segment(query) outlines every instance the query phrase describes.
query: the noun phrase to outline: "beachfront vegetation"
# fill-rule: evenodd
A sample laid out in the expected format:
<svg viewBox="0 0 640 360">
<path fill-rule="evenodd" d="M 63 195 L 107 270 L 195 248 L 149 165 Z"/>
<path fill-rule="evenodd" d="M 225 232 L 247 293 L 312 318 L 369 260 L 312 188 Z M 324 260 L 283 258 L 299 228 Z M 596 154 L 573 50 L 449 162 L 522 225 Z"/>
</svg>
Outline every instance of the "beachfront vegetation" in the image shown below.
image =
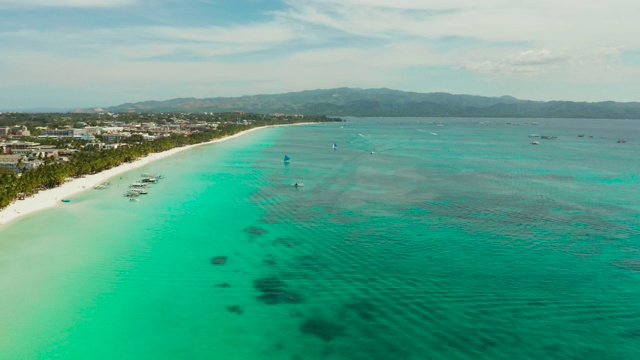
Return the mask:
<svg viewBox="0 0 640 360">
<path fill-rule="evenodd" d="M 22 194 L 29 196 L 39 191 L 56 187 L 70 179 L 97 173 L 133 161 L 146 155 L 188 145 L 196 144 L 226 137 L 251 128 L 270 125 L 288 124 L 304 122 L 317 122 L 340 121 L 322 116 L 307 116 L 303 117 L 285 116 L 267 116 L 259 114 L 242 114 L 243 124 L 238 124 L 238 114 L 211 114 L 208 118 L 217 120 L 217 128 L 206 128 L 202 130 L 172 133 L 165 137 L 161 137 L 151 141 L 142 141 L 142 136 L 129 138 L 122 146 L 107 149 L 89 145 L 89 142 L 77 139 L 41 139 L 29 138 L 21 140 L 36 140 L 40 142 L 49 142 L 61 148 L 64 146 L 75 150 L 65 162 L 58 161 L 53 157 L 46 157 L 42 159 L 43 164 L 33 169 L 22 169 L 19 173 L 8 170 L 0 170 L 0 209 L 6 207 Z M 24 125 L 31 126 L 35 123 L 44 126 L 56 122 L 61 126 L 81 121 L 87 124 L 98 115 L 60 114 L 32 114 L 12 113 L 13 119 L 25 121 L 6 125 Z M 148 122 L 158 118 L 154 115 L 140 114 L 123 114 L 118 120 L 143 121 Z M 158 120 L 165 120 L 172 115 L 164 114 Z M 200 120 L 205 116 L 193 115 Z M 186 114 L 180 114 L 181 119 Z M 48 118 L 51 122 L 43 121 Z M 7 115 L 3 119 L 7 121 Z"/>
</svg>

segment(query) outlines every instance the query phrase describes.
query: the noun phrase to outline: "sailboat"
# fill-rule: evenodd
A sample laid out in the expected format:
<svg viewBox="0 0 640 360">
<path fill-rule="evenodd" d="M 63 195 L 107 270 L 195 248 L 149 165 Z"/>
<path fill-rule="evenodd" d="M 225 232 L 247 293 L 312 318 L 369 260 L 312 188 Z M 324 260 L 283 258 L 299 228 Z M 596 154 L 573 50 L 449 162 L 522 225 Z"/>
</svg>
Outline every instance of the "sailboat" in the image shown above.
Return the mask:
<svg viewBox="0 0 640 360">
<path fill-rule="evenodd" d="M 333 143 L 333 147 L 332 145 L 333 150 L 337 150 L 337 146 L 338 147 L 336 143 Z"/>
<path fill-rule="evenodd" d="M 289 156 L 285 154 L 284 157 L 284 163 L 288 163 L 290 162 L 290 158 Z"/>
</svg>

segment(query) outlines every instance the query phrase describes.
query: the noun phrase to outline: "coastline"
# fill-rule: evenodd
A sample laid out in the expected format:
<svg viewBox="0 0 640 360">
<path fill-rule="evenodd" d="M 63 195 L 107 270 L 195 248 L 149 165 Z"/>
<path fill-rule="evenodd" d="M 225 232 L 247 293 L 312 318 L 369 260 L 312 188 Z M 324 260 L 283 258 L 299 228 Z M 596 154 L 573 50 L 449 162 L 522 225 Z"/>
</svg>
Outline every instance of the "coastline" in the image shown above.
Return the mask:
<svg viewBox="0 0 640 360">
<path fill-rule="evenodd" d="M 0 227 L 21 217 L 43 210 L 53 207 L 61 203 L 61 200 L 83 191 L 89 190 L 111 178 L 131 170 L 137 169 L 154 161 L 168 157 L 178 153 L 195 147 L 224 141 L 236 138 L 246 134 L 257 130 L 271 127 L 295 125 L 312 124 L 314 123 L 295 123 L 297 124 L 275 125 L 270 125 L 253 128 L 225 137 L 206 142 L 174 148 L 163 152 L 149 154 L 130 163 L 126 163 L 99 173 L 78 178 L 71 179 L 58 187 L 41 191 L 23 200 L 16 200 L 11 204 L 0 211 Z"/>
</svg>

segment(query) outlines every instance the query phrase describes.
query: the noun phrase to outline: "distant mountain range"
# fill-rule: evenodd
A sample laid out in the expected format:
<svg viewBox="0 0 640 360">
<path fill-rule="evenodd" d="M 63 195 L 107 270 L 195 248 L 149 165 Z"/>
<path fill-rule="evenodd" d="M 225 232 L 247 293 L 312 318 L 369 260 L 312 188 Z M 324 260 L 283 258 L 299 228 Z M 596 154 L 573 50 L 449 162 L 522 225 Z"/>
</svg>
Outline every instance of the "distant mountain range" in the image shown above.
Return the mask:
<svg viewBox="0 0 640 360">
<path fill-rule="evenodd" d="M 547 102 L 522 100 L 509 96 L 489 97 L 443 93 L 421 93 L 384 89 L 335 88 L 337 89 L 312 90 L 271 95 L 261 95 L 196 99 L 197 98 L 180 98 L 163 101 L 148 101 L 124 104 L 105 108 L 108 112 L 220 112 L 239 111 L 259 113 L 280 113 L 314 115 L 372 117 L 380 116 L 389 117 L 460 117 L 569 118 L 626 119 L 640 119 L 640 103 L 636 102 L 624 103 L 608 101 L 590 103 L 586 102 L 554 101 Z"/>
</svg>

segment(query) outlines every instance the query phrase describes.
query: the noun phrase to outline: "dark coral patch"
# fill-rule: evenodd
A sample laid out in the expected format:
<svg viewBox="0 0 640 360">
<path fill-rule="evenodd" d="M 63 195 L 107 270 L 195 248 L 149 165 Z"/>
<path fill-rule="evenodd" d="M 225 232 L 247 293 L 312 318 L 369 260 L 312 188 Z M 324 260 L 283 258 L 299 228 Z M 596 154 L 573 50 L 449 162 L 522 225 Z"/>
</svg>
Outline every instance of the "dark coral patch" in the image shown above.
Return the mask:
<svg viewBox="0 0 640 360">
<path fill-rule="evenodd" d="M 254 280 L 254 287 L 263 294 L 257 298 L 266 304 L 297 303 L 301 303 L 305 301 L 302 295 L 294 291 L 288 289 L 288 285 L 284 282 L 276 278 L 263 278 Z"/>
<path fill-rule="evenodd" d="M 263 295 L 259 296 L 258 299 L 263 302 L 270 305 L 276 304 L 287 303 L 292 304 L 301 303 L 305 301 L 302 295 L 296 292 L 288 290 L 289 291 L 281 290 L 272 291 L 263 293 Z"/>
<path fill-rule="evenodd" d="M 212 264 L 217 265 L 222 265 L 226 264 L 228 257 L 226 256 L 216 256 L 212 258 Z"/>
<path fill-rule="evenodd" d="M 261 236 L 267 233 L 267 230 L 257 227 L 248 227 L 244 229 L 245 232 L 249 234 L 251 239 L 253 239 L 256 237 Z"/>
<path fill-rule="evenodd" d="M 295 239 L 286 237 L 280 237 L 273 242 L 273 245 L 283 245 L 288 247 L 292 247 L 296 246 L 296 242 Z"/>
<path fill-rule="evenodd" d="M 240 306 L 236 305 L 232 305 L 234 306 L 227 306 L 227 310 L 232 313 L 236 313 L 240 315 L 244 312 L 243 311 Z"/>
<path fill-rule="evenodd" d="M 612 264 L 617 267 L 633 271 L 640 271 L 640 259 L 636 258 L 623 258 L 625 259 L 620 259 L 613 262 Z"/>
<path fill-rule="evenodd" d="M 282 281 L 276 278 L 268 277 L 270 278 L 262 278 L 254 280 L 254 287 L 260 291 L 264 292 L 282 288 L 288 285 Z"/>
<path fill-rule="evenodd" d="M 339 324 L 333 323 L 320 318 L 310 318 L 303 323 L 300 328 L 301 332 L 308 334 L 316 335 L 325 341 L 329 341 L 338 336 L 343 336 L 345 332 L 345 327 Z"/>
</svg>

